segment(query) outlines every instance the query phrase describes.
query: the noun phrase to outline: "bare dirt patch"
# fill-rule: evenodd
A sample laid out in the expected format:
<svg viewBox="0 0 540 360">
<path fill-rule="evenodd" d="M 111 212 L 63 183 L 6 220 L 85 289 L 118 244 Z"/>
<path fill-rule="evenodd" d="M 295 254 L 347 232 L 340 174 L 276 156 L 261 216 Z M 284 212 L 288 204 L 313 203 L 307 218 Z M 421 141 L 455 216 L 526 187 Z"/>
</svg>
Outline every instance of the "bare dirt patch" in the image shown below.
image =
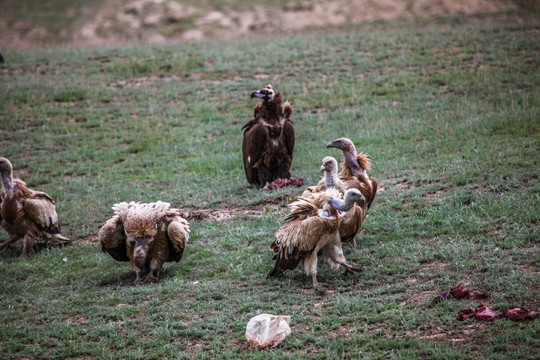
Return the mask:
<svg viewBox="0 0 540 360">
<path fill-rule="evenodd" d="M 81 20 L 68 25 L 58 32 L 58 25 L 36 24 L 24 19 L 13 20 L 18 10 L 8 8 L 0 18 L 0 47 L 15 48 L 25 48 L 43 44 L 43 39 L 52 40 L 56 31 L 59 39 L 68 37 L 69 41 L 62 40 L 66 45 L 93 46 L 133 43 L 160 44 L 182 41 L 198 41 L 207 39 L 244 37 L 248 35 L 265 35 L 295 31 L 303 29 L 371 22 L 379 20 L 389 20 L 419 18 L 432 18 L 441 16 L 485 14 L 502 12 L 516 9 L 515 3 L 508 0 L 440 0 L 436 1 L 424 0 L 333 0 L 329 1 L 317 0 L 305 0 L 292 2 L 283 6 L 270 3 L 264 5 L 248 6 L 233 3 L 228 5 L 205 2 L 188 4 L 175 0 L 111 0 L 103 2 L 100 7 L 88 6 L 81 10 L 84 14 Z M 75 10 L 67 8 L 67 12 Z"/>
<path fill-rule="evenodd" d="M 252 218 L 263 216 L 269 211 L 280 211 L 280 205 L 272 203 L 266 203 L 256 207 L 242 208 L 230 207 L 224 208 L 202 209 L 195 208 L 191 209 L 184 209 L 183 216 L 188 219 L 195 219 L 205 221 L 228 221 L 233 220 L 238 217 L 245 216 Z"/>
<path fill-rule="evenodd" d="M 428 340 L 436 342 L 466 343 L 469 344 L 480 340 L 473 336 L 475 333 L 491 325 L 489 323 L 477 321 L 469 324 L 463 329 L 453 329 L 449 331 L 440 327 L 423 331 L 415 330 L 409 331 L 405 334 L 418 339 Z"/>
</svg>

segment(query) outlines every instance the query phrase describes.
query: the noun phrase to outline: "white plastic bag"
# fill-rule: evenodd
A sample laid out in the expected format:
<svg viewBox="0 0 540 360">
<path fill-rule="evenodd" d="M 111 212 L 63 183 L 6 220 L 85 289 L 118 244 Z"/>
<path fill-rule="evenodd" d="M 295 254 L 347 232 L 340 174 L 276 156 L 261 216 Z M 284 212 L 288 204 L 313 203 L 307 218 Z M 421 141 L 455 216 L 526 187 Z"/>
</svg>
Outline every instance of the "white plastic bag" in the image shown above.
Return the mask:
<svg viewBox="0 0 540 360">
<path fill-rule="evenodd" d="M 291 333 L 291 330 L 289 326 L 291 316 L 265 314 L 261 314 L 254 317 L 248 322 L 246 330 L 246 337 L 250 347 L 256 347 L 260 349 L 270 346 L 273 347 L 277 346 L 285 337 Z"/>
</svg>

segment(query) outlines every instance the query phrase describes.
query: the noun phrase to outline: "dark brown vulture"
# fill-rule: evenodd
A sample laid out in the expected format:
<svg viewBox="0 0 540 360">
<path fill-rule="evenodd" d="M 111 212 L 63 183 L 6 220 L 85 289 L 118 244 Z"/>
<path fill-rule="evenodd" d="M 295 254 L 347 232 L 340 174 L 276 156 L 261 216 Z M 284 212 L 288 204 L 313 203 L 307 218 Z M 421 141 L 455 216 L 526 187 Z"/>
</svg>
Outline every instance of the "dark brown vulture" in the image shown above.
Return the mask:
<svg viewBox="0 0 540 360">
<path fill-rule="evenodd" d="M 334 190 L 318 193 L 313 198 L 301 198 L 289 205 L 291 212 L 282 220 L 286 221 L 275 234 L 276 239 L 269 248 L 277 254 L 274 256 L 275 264 L 274 268 L 267 276 L 275 276 L 286 270 L 292 270 L 302 261 L 307 275 L 311 275 L 314 288 L 318 283 L 316 276 L 317 270 L 318 255 L 325 259 L 332 269 L 338 269 L 341 264 L 347 271 L 359 271 L 360 269 L 347 263 L 343 254 L 339 233 L 339 229 L 344 213 L 350 209 L 358 202 L 363 202 L 364 198 L 358 190 L 350 188 L 345 195 L 344 200 L 338 198 L 338 192 Z"/>
<path fill-rule="evenodd" d="M 115 215 L 104 224 L 98 234 L 103 252 L 108 252 L 116 261 L 129 261 L 132 268 L 136 273 L 136 282 L 156 282 L 164 262 L 179 261 L 188 242 L 190 229 L 187 221 L 182 217 L 179 209 L 171 208 L 169 203 L 159 201 L 154 203 L 123 202 L 115 204 L 113 208 Z"/>
<path fill-rule="evenodd" d="M 0 249 L 9 248 L 11 244 L 19 239 L 24 238 L 24 247 L 22 252 L 22 256 L 27 255 L 29 250 L 33 247 L 38 239 L 50 240 L 55 244 L 65 244 L 72 241 L 60 233 L 60 227 L 54 201 L 49 195 L 43 192 L 33 190 L 27 187 L 25 182 L 19 179 L 13 179 L 13 170 L 12 165 L 8 159 L 0 157 L 0 173 L 2 181 L 2 189 L 0 193 L 0 222 L 2 226 L 7 232 L 9 236 L 8 240 L 0 245 Z"/>
<path fill-rule="evenodd" d="M 357 155 L 356 148 L 351 140 L 347 138 L 339 138 L 327 144 L 327 148 L 337 148 L 343 150 L 344 160 L 342 164 L 343 169 L 338 175 L 339 180 L 344 183 L 346 189 L 356 188 L 360 191 L 366 200 L 364 204 L 359 204 L 361 211 L 358 209 L 355 210 L 356 214 L 348 230 L 342 228 L 342 242 L 352 241 L 353 245 L 357 247 L 355 235 L 359 233 L 362 225 L 367 215 L 368 210 L 371 206 L 377 193 L 378 183 L 377 179 L 368 175 L 367 171 L 371 169 L 371 162 L 367 155 L 361 153 Z M 353 228 L 358 228 L 358 232 L 354 233 Z M 358 218 L 360 215 L 361 219 Z"/>
<path fill-rule="evenodd" d="M 289 170 L 292 162 L 295 143 L 295 134 L 293 125 L 289 118 L 293 110 L 292 106 L 287 102 L 283 103 L 281 92 L 275 92 L 270 84 L 251 94 L 251 98 L 259 98 L 263 101 L 254 107 L 254 118 L 241 128 L 244 130 L 242 146 L 243 157 L 245 173 L 248 183 L 254 184 L 258 187 L 266 187 L 277 178 L 290 179 L 291 175 Z"/>
</svg>

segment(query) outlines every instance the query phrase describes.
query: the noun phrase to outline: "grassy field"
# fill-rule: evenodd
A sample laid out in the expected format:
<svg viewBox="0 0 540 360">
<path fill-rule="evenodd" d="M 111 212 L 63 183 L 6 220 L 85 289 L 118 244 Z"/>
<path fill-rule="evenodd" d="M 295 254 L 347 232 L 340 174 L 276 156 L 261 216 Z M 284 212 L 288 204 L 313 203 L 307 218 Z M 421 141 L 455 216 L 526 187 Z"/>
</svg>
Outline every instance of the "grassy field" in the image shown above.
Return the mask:
<svg viewBox="0 0 540 360">
<path fill-rule="evenodd" d="M 64 233 L 76 241 L 66 248 L 46 248 L 19 259 L 20 248 L 0 253 L 0 347 L 2 359 L 162 359 L 166 358 L 335 359 L 532 359 L 538 357 L 540 320 L 516 323 L 500 318 L 491 323 L 455 319 L 459 309 L 478 306 L 478 300 L 432 302 L 438 293 L 458 284 L 490 295 L 484 303 L 497 312 L 521 305 L 540 311 L 539 180 L 540 140 L 540 22 L 537 14 L 508 18 L 448 18 L 435 22 L 402 22 L 348 27 L 275 38 L 148 47 L 4 51 L 0 79 L 0 155 L 11 159 L 17 177 L 55 197 Z M 250 119 L 255 102 L 248 95 L 269 82 L 293 103 L 297 142 L 292 172 L 310 186 L 320 179 L 319 162 L 327 154 L 342 160 L 339 151 L 324 148 L 327 142 L 345 135 L 372 158 L 381 189 L 366 221 L 358 250 L 346 245 L 344 252 L 349 262 L 363 266 L 363 272 L 351 276 L 320 266 L 318 279 L 326 284 L 315 290 L 300 267 L 279 278 L 265 278 L 273 263 L 268 248 L 289 204 L 303 189 L 285 188 L 273 192 L 259 191 L 246 184 L 241 161 L 241 126 Z M 193 214 L 191 240 L 180 263 L 166 263 L 161 283 L 133 286 L 135 275 L 127 263 L 118 263 L 100 251 L 96 239 L 97 231 L 111 215 L 114 202 L 164 200 Z M 243 334 L 250 317 L 266 312 L 291 316 L 292 333 L 276 349 L 249 350 Z M 0 232 L 0 241 L 8 240 L 5 231 Z"/>
</svg>

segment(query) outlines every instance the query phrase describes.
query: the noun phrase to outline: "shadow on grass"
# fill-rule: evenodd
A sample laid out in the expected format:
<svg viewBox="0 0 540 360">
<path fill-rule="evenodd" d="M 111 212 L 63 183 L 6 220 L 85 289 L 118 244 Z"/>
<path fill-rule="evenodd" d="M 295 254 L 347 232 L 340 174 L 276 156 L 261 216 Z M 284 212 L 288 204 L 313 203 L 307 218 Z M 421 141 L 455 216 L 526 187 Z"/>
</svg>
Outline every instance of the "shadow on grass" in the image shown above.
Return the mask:
<svg viewBox="0 0 540 360">
<path fill-rule="evenodd" d="M 125 271 L 109 276 L 101 280 L 98 284 L 99 287 L 118 286 L 131 286 L 136 285 L 134 282 L 136 276 L 134 272 L 130 269 Z"/>
<path fill-rule="evenodd" d="M 113 275 L 111 275 L 101 280 L 98 284 L 99 287 L 118 286 L 141 286 L 150 285 L 153 283 L 135 283 L 136 274 L 133 270 L 126 268 L 126 270 Z M 172 272 L 166 270 L 162 270 L 157 283 L 163 282 L 165 280 L 174 277 L 174 271 Z"/>
</svg>

